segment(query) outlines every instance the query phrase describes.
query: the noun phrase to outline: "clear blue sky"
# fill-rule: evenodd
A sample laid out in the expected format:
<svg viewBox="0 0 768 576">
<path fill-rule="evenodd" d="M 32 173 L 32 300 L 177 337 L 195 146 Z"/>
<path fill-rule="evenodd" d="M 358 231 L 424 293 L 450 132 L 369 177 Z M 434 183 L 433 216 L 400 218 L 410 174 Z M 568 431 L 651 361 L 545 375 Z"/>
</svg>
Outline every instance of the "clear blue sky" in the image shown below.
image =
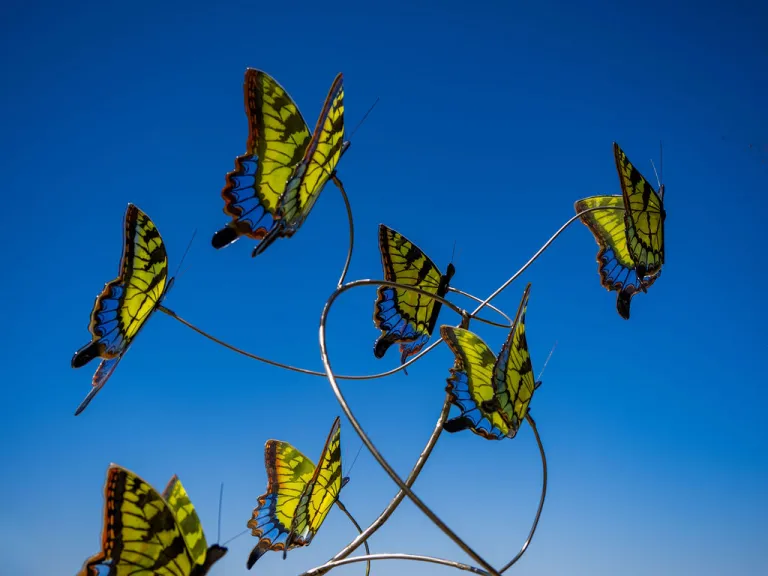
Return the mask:
<svg viewBox="0 0 768 576">
<path fill-rule="evenodd" d="M 382 277 L 375 232 L 381 221 L 416 241 L 444 270 L 457 241 L 455 287 L 486 297 L 572 214 L 575 199 L 619 191 L 610 145 L 615 139 L 647 176 L 663 139 L 667 217 L 667 266 L 648 294 L 634 298 L 630 322 L 621 319 L 596 274 L 596 243 L 583 225 L 572 227 L 497 303 L 513 313 L 526 282 L 533 282 L 527 321 L 534 370 L 538 373 L 554 341 L 559 343 L 531 405 L 551 463 L 549 495 L 537 536 L 516 572 L 528 575 L 760 574 L 768 562 L 765 541 L 768 475 L 765 271 L 762 252 L 768 169 L 768 8 L 756 2 L 452 2 L 217 3 L 192 1 L 183 3 L 11 2 L 0 8 L 2 144 L 0 159 L 3 331 L 0 418 L 0 556 L 8 575 L 74 574 L 99 547 L 104 473 L 111 460 L 134 470 L 160 489 L 178 473 L 202 517 L 209 541 L 215 541 L 219 483 L 224 480 L 223 540 L 242 530 L 266 484 L 262 449 L 268 437 L 290 441 L 315 460 L 339 408 L 325 380 L 287 373 L 220 349 L 163 314 L 154 316 L 106 387 L 80 418 L 71 414 L 88 390 L 93 367 L 70 369 L 71 354 L 88 340 L 87 321 L 95 295 L 117 270 L 124 210 L 133 201 L 153 218 L 164 237 L 174 270 L 195 227 L 199 231 L 184 274 L 165 303 L 190 321 L 260 355 L 318 369 L 317 318 L 343 263 L 347 228 L 339 195 L 330 185 L 300 232 L 252 260 L 246 239 L 219 253 L 209 246 L 210 235 L 226 222 L 219 190 L 247 138 L 241 80 L 246 66 L 265 69 L 286 86 L 312 127 L 335 73 L 345 73 L 347 125 L 351 130 L 378 95 L 382 101 L 357 134 L 339 169 L 353 203 L 358 237 L 350 278 Z M 491 443 L 468 433 L 443 437 L 416 487 L 418 494 L 495 565 L 507 561 L 522 543 L 536 506 L 541 472 L 532 433 L 526 426 L 514 441 Z M 377 444 L 405 476 L 438 417 L 452 355 L 443 345 L 404 376 L 346 385 L 346 395 Z M 349 294 L 331 316 L 329 345 L 339 372 L 363 374 L 396 366 L 397 352 L 374 360 L 373 288 Z M 375 552 L 403 551 L 464 557 L 408 502 L 370 542 Z M 325 560 L 355 535 L 342 513 L 334 510 L 310 548 L 263 558 L 254 570 L 275 576 L 295 574 Z M 341 497 L 363 525 L 374 518 L 397 489 L 364 450 Z M 242 575 L 253 538 L 243 535 L 211 574 Z M 373 574 L 446 574 L 446 568 L 380 562 Z M 342 418 L 342 448 L 348 466 L 361 443 Z M 507 336 L 501 330 L 479 330 L 495 350 Z M 456 324 L 456 316 L 444 311 L 440 322 Z M 361 574 L 360 564 L 339 573 Z"/>
</svg>

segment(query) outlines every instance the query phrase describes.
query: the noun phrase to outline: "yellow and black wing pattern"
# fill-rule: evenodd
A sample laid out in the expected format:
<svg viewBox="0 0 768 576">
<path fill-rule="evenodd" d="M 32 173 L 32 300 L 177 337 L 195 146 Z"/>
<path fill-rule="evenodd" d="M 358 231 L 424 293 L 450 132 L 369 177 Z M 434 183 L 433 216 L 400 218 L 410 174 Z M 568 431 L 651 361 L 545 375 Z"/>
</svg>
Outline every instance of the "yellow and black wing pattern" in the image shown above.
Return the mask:
<svg viewBox="0 0 768 576">
<path fill-rule="evenodd" d="M 340 439 L 340 421 L 338 416 L 333 424 L 317 466 L 312 477 L 303 490 L 296 509 L 286 544 L 286 548 L 308 545 L 321 526 L 331 508 L 338 498 L 341 490 L 349 478 L 342 478 L 342 469 Z"/>
<path fill-rule="evenodd" d="M 147 215 L 133 204 L 128 204 L 124 222 L 124 244 L 118 277 L 106 284 L 96 300 L 91 315 L 89 327 L 93 339 L 75 353 L 71 362 L 72 368 L 80 368 L 99 356 L 102 360 L 92 379 L 92 388 L 74 414 L 80 414 L 105 384 L 138 333 L 161 302 L 173 282 L 167 281 L 168 265 L 166 249 L 157 227 Z"/>
<path fill-rule="evenodd" d="M 270 550 L 287 552 L 291 548 L 307 545 L 327 514 L 347 479 L 341 480 L 337 490 L 335 482 L 330 482 L 327 488 L 323 488 L 341 468 L 340 451 L 340 425 L 338 417 L 334 423 L 327 441 L 318 467 L 289 443 L 275 440 L 268 440 L 265 447 L 265 462 L 268 479 L 267 492 L 258 498 L 258 504 L 246 526 L 260 539 L 251 552 L 246 565 L 249 570 L 263 554 Z M 327 507 L 322 514 L 318 513 L 320 509 L 310 508 L 319 504 Z M 333 493 L 333 500 L 328 503 L 322 497 Z M 302 534 L 291 536 L 295 529 L 302 529 Z"/>
<path fill-rule="evenodd" d="M 664 261 L 664 223 L 666 215 L 663 205 L 664 185 L 661 185 L 658 194 L 653 187 L 631 163 L 619 145 L 614 142 L 613 147 L 615 160 L 621 186 L 625 207 L 624 221 L 625 221 L 628 249 L 635 264 L 637 276 L 641 278 L 653 275 L 660 271 Z"/>
<path fill-rule="evenodd" d="M 656 194 L 652 187 L 629 162 L 622 150 L 614 142 L 614 153 L 622 187 L 623 195 L 594 196 L 575 202 L 575 209 L 578 214 L 592 208 L 605 208 L 605 210 L 593 210 L 580 216 L 581 221 L 589 228 L 599 246 L 597 255 L 598 269 L 602 284 L 608 291 L 617 291 L 617 311 L 622 318 L 629 319 L 631 298 L 640 291 L 646 292 L 661 274 L 661 267 L 664 261 L 663 227 L 666 214 L 663 208 L 661 197 Z"/>
<path fill-rule="evenodd" d="M 335 176 L 336 168 L 341 156 L 348 146 L 344 139 L 344 100 L 343 77 L 340 72 L 332 84 L 312 136 L 302 158 L 294 167 L 288 179 L 275 216 L 278 220 L 273 228 L 253 251 L 253 256 L 260 254 L 278 237 L 290 237 L 296 232 L 306 219 L 329 179 Z"/>
<path fill-rule="evenodd" d="M 218 249 L 228 245 L 243 234 L 259 241 L 276 227 L 275 216 L 288 179 L 295 165 L 302 160 L 310 140 L 309 129 L 298 108 L 284 88 L 271 76 L 260 70 L 249 68 L 245 72 L 244 86 L 245 108 L 248 121 L 249 131 L 245 154 L 237 157 L 235 161 L 235 170 L 226 174 L 226 182 L 221 194 L 225 204 L 223 211 L 233 219 L 228 225 L 215 233 L 211 244 Z"/>
<path fill-rule="evenodd" d="M 383 332 L 374 344 L 374 356 L 381 359 L 392 344 L 400 342 L 401 363 L 405 363 L 409 357 L 418 353 L 429 340 L 435 327 L 442 303 L 428 296 L 408 290 L 387 286 L 380 286 L 377 291 L 373 320 L 375 326 Z M 380 223 L 379 228 L 379 244 L 385 280 L 418 288 L 444 298 L 455 271 L 454 265 L 450 263 L 444 276 L 431 260 L 413 243 L 401 234 Z"/>
<path fill-rule="evenodd" d="M 450 369 L 451 375 L 447 380 L 447 390 L 451 396 L 451 402 L 460 409 L 460 414 L 446 421 L 443 428 L 448 432 L 453 433 L 468 429 L 480 436 L 492 440 L 514 437 L 527 413 L 533 393 L 540 383 L 534 382 L 532 367 L 525 332 L 525 316 L 530 289 L 530 283 L 524 292 L 518 312 L 508 337 L 497 358 L 480 337 L 466 329 L 442 325 L 441 334 L 455 356 L 454 366 Z"/>
<path fill-rule="evenodd" d="M 166 496 L 170 501 L 163 498 L 147 483 L 135 474 L 113 463 L 108 470 L 105 491 L 104 521 L 101 551 L 86 561 L 77 576 L 204 576 L 216 562 L 227 553 L 227 549 L 218 545 L 207 546 L 199 519 L 181 483 L 174 477 L 166 490 Z"/>
</svg>

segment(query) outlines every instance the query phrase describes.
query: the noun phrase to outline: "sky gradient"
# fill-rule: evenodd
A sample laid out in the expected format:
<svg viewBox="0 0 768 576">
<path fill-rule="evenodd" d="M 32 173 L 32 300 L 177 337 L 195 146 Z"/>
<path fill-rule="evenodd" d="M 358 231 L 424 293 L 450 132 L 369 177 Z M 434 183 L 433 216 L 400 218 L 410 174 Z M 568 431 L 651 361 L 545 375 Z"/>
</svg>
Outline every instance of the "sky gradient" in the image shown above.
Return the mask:
<svg viewBox="0 0 768 576">
<path fill-rule="evenodd" d="M 161 313 L 152 318 L 105 388 L 80 417 L 71 415 L 87 392 L 96 363 L 75 371 L 69 365 L 72 353 L 89 340 L 87 324 L 94 297 L 117 272 L 125 204 L 133 202 L 153 218 L 167 246 L 173 272 L 195 228 L 198 235 L 166 305 L 201 328 L 264 357 L 319 370 L 318 319 L 344 262 L 348 230 L 340 195 L 329 185 L 301 230 L 253 260 L 248 239 L 216 252 L 209 238 L 226 221 L 220 191 L 247 136 L 241 83 L 246 66 L 266 70 L 288 90 L 312 128 L 335 73 L 344 72 L 346 122 L 349 132 L 378 96 L 380 101 L 338 167 L 354 209 L 357 245 L 348 279 L 382 278 L 376 231 L 380 221 L 411 238 L 445 271 L 456 242 L 454 286 L 484 298 L 520 267 L 573 212 L 573 202 L 588 195 L 620 193 L 611 150 L 614 139 L 650 180 L 663 141 L 667 254 L 662 276 L 648 292 L 633 299 L 631 321 L 622 321 L 597 275 L 596 244 L 584 225 L 573 226 L 494 303 L 513 315 L 526 282 L 532 282 L 526 329 L 536 374 L 554 343 L 558 344 L 531 404 L 549 459 L 549 492 L 539 529 L 528 552 L 510 573 L 531 576 L 759 575 L 768 563 L 768 457 L 765 273 L 760 256 L 768 174 L 768 7 L 749 2 L 508 2 L 324 3 L 192 2 L 10 2 L 0 8 L 3 90 L 0 224 L 5 281 L 0 284 L 5 338 L 0 366 L 5 401 L 0 404 L 0 556 L 9 575 L 75 574 L 100 544 L 105 468 L 116 461 L 160 489 L 178 473 L 201 517 L 209 542 L 215 542 L 219 484 L 225 482 L 222 541 L 242 531 L 266 485 L 262 449 L 267 438 L 285 439 L 316 461 L 334 417 L 342 413 L 326 380 L 278 370 L 217 347 Z M 442 436 L 414 491 L 494 566 L 507 562 L 523 543 L 537 504 L 542 472 L 533 435 L 526 425 L 513 441 L 489 442 L 469 433 Z M 341 384 L 353 410 L 392 465 L 405 478 L 438 418 L 452 356 L 443 344 L 402 376 Z M 397 366 L 396 351 L 377 361 L 370 350 L 378 333 L 371 323 L 375 288 L 361 288 L 341 297 L 329 320 L 329 346 L 336 370 L 347 375 L 377 372 Z M 345 516 L 334 509 L 309 548 L 264 556 L 250 573 L 244 565 L 255 538 L 240 536 L 210 575 L 294 575 L 326 560 L 356 535 Z M 370 542 L 372 552 L 410 552 L 468 560 L 407 500 Z M 397 490 L 364 449 L 340 498 L 363 526 L 373 520 Z M 371 574 L 448 574 L 444 567 L 382 561 Z M 361 443 L 342 417 L 342 446 L 346 471 Z M 497 352 L 507 333 L 483 326 L 477 331 Z M 459 317 L 445 309 L 438 323 L 457 324 Z M 338 574 L 363 574 L 361 564 L 337 570 Z"/>
</svg>

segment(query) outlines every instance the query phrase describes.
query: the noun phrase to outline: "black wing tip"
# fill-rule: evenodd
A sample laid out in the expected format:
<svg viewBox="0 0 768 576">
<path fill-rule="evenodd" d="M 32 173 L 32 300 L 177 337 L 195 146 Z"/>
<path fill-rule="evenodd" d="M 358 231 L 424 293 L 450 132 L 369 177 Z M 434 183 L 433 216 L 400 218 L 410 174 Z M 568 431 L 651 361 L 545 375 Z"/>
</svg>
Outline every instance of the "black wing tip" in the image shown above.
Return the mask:
<svg viewBox="0 0 768 576">
<path fill-rule="evenodd" d="M 95 358 L 99 356 L 100 347 L 98 342 L 91 342 L 84 346 L 74 354 L 71 360 L 71 364 L 72 368 L 79 368 L 84 366 L 90 362 Z"/>
<path fill-rule="evenodd" d="M 239 238 L 239 234 L 234 227 L 227 225 L 214 234 L 211 241 L 212 246 L 216 249 L 224 248 Z"/>
<path fill-rule="evenodd" d="M 472 421 L 468 418 L 464 416 L 459 416 L 446 421 L 443 425 L 443 428 L 446 432 L 453 433 L 459 432 L 468 429 L 472 427 Z"/>
<path fill-rule="evenodd" d="M 624 294 L 623 292 L 619 292 L 617 299 L 617 304 L 616 304 L 618 313 L 624 320 L 629 320 L 630 316 L 630 311 L 631 295 Z"/>
<path fill-rule="evenodd" d="M 374 356 L 379 359 L 383 358 L 389 348 L 391 347 L 394 342 L 394 340 L 385 336 L 380 336 L 376 341 L 373 348 Z"/>
<path fill-rule="evenodd" d="M 258 544 L 251 552 L 247 561 L 246 566 L 249 571 L 253 566 L 265 552 L 264 548 L 263 550 Z"/>
</svg>

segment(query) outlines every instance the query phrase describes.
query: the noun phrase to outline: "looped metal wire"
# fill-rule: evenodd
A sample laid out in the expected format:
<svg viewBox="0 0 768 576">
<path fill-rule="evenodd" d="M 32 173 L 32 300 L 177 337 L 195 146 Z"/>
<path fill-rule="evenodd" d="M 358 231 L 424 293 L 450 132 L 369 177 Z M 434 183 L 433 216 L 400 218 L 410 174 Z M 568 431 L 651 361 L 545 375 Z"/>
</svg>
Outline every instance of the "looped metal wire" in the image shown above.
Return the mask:
<svg viewBox="0 0 768 576">
<path fill-rule="evenodd" d="M 536 530 L 546 495 L 546 458 L 535 424 L 531 418 L 527 418 L 533 429 L 542 456 L 543 478 L 542 494 L 537 512 L 529 535 L 520 552 L 501 571 L 497 571 L 444 523 L 410 488 L 413 482 L 407 483 L 403 481 L 375 447 L 354 416 L 339 387 L 332 369 L 327 349 L 326 332 L 327 317 L 336 298 L 346 291 L 359 286 L 370 284 L 367 280 L 351 282 L 338 288 L 329 298 L 321 314 L 319 336 L 321 352 L 321 358 L 333 391 L 344 412 L 358 435 L 377 461 L 399 487 L 401 492 L 384 512 L 391 514 L 406 494 L 423 513 L 464 551 L 486 570 L 487 574 L 497 576 L 510 567 L 524 554 Z M 448 394 L 436 430 L 434 441 L 427 444 L 430 452 L 447 416 L 450 403 L 450 397 Z M 383 523 L 379 517 L 377 527 L 371 526 L 355 540 L 362 541 L 368 537 Z M 468 325 L 470 315 L 465 311 L 461 311 L 462 325 Z M 403 288 L 430 297 L 435 296 L 414 287 Z M 331 561 L 338 561 L 340 555 L 351 552 L 353 548 L 349 545 Z M 326 566 L 322 566 L 315 573 L 326 572 Z M 392 285 L 387 281 L 380 281 L 379 285 Z M 420 457 L 417 467 L 426 460 Z M 416 481 L 413 472 L 408 479 Z"/>
</svg>

